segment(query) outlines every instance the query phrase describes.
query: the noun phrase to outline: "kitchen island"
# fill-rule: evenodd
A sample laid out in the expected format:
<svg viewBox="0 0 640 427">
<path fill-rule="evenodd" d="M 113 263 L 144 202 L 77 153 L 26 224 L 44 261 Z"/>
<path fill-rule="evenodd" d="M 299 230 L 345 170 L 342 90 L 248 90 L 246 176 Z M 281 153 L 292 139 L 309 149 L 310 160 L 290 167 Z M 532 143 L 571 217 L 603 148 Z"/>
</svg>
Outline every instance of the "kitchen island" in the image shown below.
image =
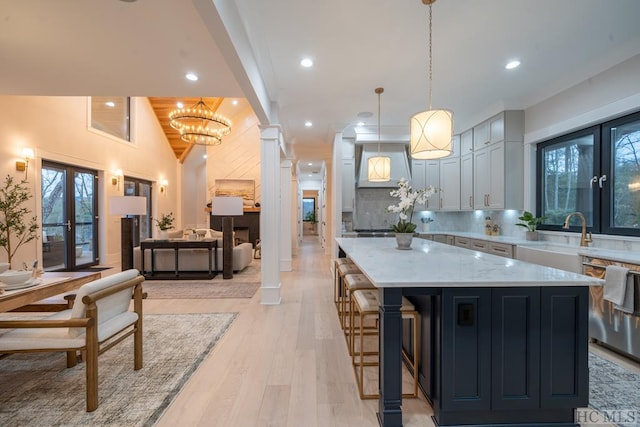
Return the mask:
<svg viewBox="0 0 640 427">
<path fill-rule="evenodd" d="M 430 352 L 430 365 L 421 367 L 427 374 L 430 386 L 424 391 L 434 410 L 434 423 L 442 426 L 475 425 L 516 425 L 577 426 L 574 409 L 588 405 L 588 286 L 601 285 L 601 280 L 581 275 L 421 239 L 414 239 L 411 251 L 397 250 L 394 238 L 337 239 L 341 255 L 348 256 L 379 289 L 380 309 L 379 424 L 385 427 L 402 426 L 401 370 L 402 320 L 400 310 L 402 297 L 429 298 L 431 302 L 428 314 L 430 329 L 428 342 L 422 342 L 423 351 Z"/>
</svg>

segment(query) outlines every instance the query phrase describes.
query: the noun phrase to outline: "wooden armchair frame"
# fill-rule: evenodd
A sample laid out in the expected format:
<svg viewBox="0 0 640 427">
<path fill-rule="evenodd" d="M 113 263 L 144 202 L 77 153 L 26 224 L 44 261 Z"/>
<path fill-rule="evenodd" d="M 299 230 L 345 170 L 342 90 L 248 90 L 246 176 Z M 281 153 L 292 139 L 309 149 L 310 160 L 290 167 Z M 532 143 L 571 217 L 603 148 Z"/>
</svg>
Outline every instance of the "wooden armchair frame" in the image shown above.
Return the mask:
<svg viewBox="0 0 640 427">
<path fill-rule="evenodd" d="M 134 370 L 140 370 L 143 365 L 143 337 L 142 306 L 143 294 L 142 289 L 143 275 L 133 278 L 87 295 L 82 298 L 82 303 L 86 305 L 86 316 L 82 318 L 75 318 L 64 320 L 22 320 L 0 321 L 0 328 L 16 329 L 39 328 L 85 328 L 85 342 L 82 346 L 70 348 L 41 348 L 35 349 L 2 351 L 3 354 L 42 352 L 59 352 L 63 351 L 67 353 L 67 367 L 74 367 L 77 362 L 77 351 L 86 352 L 86 412 L 93 412 L 98 407 L 98 355 L 118 344 L 130 335 L 134 335 Z M 104 298 L 122 291 L 128 288 L 133 288 L 133 308 L 138 317 L 136 322 L 122 329 L 101 342 L 98 341 L 99 312 L 97 302 Z"/>
</svg>

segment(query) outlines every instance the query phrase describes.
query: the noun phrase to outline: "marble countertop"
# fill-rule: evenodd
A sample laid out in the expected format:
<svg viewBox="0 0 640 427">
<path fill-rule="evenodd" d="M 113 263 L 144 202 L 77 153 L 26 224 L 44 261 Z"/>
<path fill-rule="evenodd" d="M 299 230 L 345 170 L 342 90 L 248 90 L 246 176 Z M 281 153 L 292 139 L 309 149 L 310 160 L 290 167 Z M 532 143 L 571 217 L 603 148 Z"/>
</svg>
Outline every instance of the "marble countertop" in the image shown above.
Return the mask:
<svg viewBox="0 0 640 427">
<path fill-rule="evenodd" d="M 595 278 L 480 252 L 470 250 L 423 239 L 414 238 L 411 250 L 397 250 L 395 238 L 335 238 L 338 244 L 349 257 L 377 287 L 502 287 L 525 286 L 574 286 L 601 285 L 605 282 Z"/>
</svg>

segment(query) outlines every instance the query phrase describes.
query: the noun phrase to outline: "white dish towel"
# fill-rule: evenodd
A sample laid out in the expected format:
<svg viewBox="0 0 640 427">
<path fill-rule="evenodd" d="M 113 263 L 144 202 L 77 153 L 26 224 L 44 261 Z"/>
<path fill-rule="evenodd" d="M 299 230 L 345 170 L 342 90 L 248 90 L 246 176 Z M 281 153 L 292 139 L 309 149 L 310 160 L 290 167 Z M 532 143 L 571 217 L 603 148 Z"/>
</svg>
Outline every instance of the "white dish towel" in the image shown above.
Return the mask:
<svg viewBox="0 0 640 427">
<path fill-rule="evenodd" d="M 621 266 L 609 265 L 606 269 L 604 292 L 604 299 L 613 302 L 616 309 L 629 313 L 633 312 L 634 293 L 633 280 L 632 276 L 628 274 L 629 269 Z"/>
</svg>

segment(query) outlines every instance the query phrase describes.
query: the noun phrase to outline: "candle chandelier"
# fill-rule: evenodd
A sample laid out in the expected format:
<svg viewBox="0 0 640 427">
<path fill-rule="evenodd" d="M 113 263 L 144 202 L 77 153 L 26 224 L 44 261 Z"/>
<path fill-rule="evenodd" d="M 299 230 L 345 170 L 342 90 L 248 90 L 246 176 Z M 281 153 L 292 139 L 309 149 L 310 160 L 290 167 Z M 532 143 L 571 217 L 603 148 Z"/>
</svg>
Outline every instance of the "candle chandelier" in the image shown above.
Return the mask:
<svg viewBox="0 0 640 427">
<path fill-rule="evenodd" d="M 204 103 L 202 97 L 200 101 L 191 107 L 185 108 L 179 108 L 173 111 L 169 115 L 169 123 L 171 127 L 179 131 L 181 139 L 188 143 L 208 146 L 221 144 L 222 138 L 230 133 L 231 129 L 231 124 L 230 120 L 214 111 Z"/>
<path fill-rule="evenodd" d="M 419 112 L 410 118 L 410 153 L 412 158 L 419 159 L 435 159 L 447 156 L 452 153 L 453 119 L 453 114 L 450 110 L 440 109 L 432 109 L 432 4 L 437 0 L 422 0 L 423 3 L 429 6 L 429 81 L 428 98 L 429 106 L 427 111 Z"/>
</svg>

